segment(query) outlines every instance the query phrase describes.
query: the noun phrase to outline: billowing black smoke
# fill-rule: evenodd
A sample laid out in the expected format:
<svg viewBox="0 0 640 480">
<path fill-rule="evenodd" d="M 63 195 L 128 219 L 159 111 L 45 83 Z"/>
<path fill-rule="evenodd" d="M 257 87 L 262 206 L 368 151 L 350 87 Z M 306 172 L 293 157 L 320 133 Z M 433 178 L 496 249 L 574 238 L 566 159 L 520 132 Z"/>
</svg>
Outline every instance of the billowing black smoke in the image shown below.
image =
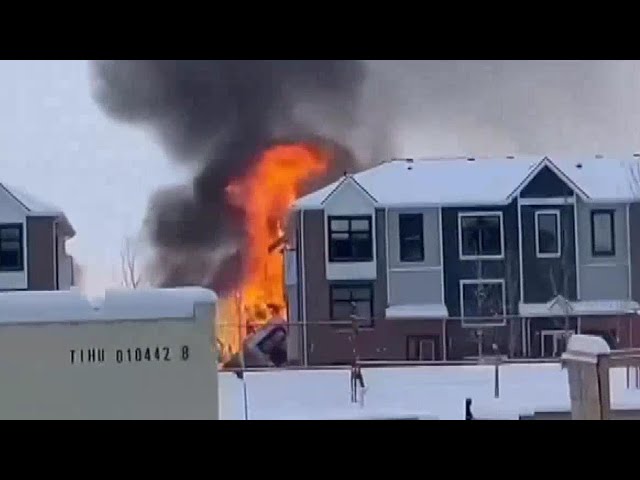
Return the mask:
<svg viewBox="0 0 640 480">
<path fill-rule="evenodd" d="M 151 200 L 146 222 L 147 233 L 157 249 L 156 273 L 161 285 L 209 284 L 221 293 L 234 286 L 242 269 L 242 253 L 216 257 L 226 245 L 241 246 L 244 240 L 243 213 L 226 201 L 225 188 L 232 179 L 242 176 L 256 159 L 259 152 L 273 143 L 302 140 L 331 147 L 336 155 L 328 174 L 305 186 L 309 190 L 332 181 L 345 171 L 353 169 L 355 161 L 338 132 L 347 132 L 352 125 L 365 72 L 364 63 L 357 61 L 318 60 L 148 60 L 144 61 L 100 61 L 93 64 L 95 97 L 104 110 L 113 117 L 124 121 L 152 126 L 175 160 L 191 165 L 194 172 L 193 184 L 160 191 Z M 212 274 L 212 267 L 222 258 L 225 262 Z"/>
</svg>

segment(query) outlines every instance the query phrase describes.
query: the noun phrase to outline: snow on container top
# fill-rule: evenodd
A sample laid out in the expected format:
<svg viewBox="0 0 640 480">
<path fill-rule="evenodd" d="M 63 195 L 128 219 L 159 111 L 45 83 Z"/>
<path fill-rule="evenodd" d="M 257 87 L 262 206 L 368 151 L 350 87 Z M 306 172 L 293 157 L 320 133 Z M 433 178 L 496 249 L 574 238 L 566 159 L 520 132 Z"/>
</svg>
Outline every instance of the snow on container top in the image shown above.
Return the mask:
<svg viewBox="0 0 640 480">
<path fill-rule="evenodd" d="M 21 323 L 37 323 L 138 320 L 188 318 L 193 317 L 196 304 L 215 304 L 217 300 L 215 292 L 199 287 L 184 287 L 165 289 L 107 290 L 103 298 L 93 302 L 77 290 L 61 291 L 21 291 L 0 293 L 0 324 Z"/>
</svg>

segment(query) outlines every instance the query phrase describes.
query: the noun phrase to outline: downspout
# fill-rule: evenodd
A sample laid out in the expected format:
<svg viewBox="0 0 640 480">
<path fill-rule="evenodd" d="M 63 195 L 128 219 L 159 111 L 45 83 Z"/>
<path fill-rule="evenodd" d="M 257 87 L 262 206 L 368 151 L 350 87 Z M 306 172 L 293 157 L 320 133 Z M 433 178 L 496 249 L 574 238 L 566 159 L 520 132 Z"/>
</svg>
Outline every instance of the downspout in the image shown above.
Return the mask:
<svg viewBox="0 0 640 480">
<path fill-rule="evenodd" d="M 308 367 L 308 342 L 307 319 L 306 290 L 306 279 L 305 256 L 305 246 L 304 223 L 304 209 L 299 210 L 300 220 L 300 243 L 299 247 L 300 255 L 300 271 L 301 295 L 300 301 L 302 308 L 302 326 L 303 348 L 303 365 Z"/>
</svg>

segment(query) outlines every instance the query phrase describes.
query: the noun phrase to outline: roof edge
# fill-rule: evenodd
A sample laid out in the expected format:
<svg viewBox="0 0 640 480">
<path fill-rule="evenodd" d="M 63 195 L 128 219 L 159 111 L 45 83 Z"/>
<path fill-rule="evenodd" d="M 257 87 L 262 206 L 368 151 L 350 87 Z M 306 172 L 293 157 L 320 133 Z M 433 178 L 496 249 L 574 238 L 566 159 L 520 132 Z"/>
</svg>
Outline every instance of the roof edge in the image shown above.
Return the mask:
<svg viewBox="0 0 640 480">
<path fill-rule="evenodd" d="M 510 201 L 517 197 L 521 192 L 545 166 L 549 167 L 552 171 L 574 191 L 584 202 L 591 198 L 583 189 L 578 186 L 576 182 L 547 156 L 544 156 L 529 172 L 525 177 L 508 196 L 507 199 Z"/>
<path fill-rule="evenodd" d="M 347 182 L 353 182 L 364 194 L 368 196 L 371 201 L 375 204 L 379 204 L 376 198 L 365 188 L 358 182 L 352 174 L 345 174 L 342 179 L 335 187 L 332 191 L 327 194 L 324 199 L 319 203 L 322 208 L 330 198 Z"/>
</svg>

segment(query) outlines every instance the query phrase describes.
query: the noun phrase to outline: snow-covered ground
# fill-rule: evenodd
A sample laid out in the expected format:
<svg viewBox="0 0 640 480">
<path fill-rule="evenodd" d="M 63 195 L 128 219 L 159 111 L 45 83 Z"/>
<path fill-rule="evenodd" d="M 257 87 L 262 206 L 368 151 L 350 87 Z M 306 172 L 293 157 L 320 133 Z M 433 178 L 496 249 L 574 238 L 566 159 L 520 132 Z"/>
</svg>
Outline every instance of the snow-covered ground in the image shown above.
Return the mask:
<svg viewBox="0 0 640 480">
<path fill-rule="evenodd" d="M 567 374 L 558 364 L 510 365 L 500 366 L 500 399 L 494 399 L 494 368 L 490 366 L 440 366 L 364 369 L 364 377 L 368 388 L 363 406 L 351 404 L 349 370 L 275 371 L 245 374 L 248 419 L 312 419 L 391 418 L 419 417 L 423 419 L 462 420 L 465 413 L 465 398 L 472 398 L 474 415 L 482 417 L 517 419 L 519 414 L 570 409 Z M 222 419 L 243 419 L 245 415 L 243 381 L 229 373 L 220 373 L 220 410 Z M 613 408 L 640 408 L 640 390 L 626 388 L 626 369 L 613 369 L 611 373 L 611 389 Z"/>
</svg>

